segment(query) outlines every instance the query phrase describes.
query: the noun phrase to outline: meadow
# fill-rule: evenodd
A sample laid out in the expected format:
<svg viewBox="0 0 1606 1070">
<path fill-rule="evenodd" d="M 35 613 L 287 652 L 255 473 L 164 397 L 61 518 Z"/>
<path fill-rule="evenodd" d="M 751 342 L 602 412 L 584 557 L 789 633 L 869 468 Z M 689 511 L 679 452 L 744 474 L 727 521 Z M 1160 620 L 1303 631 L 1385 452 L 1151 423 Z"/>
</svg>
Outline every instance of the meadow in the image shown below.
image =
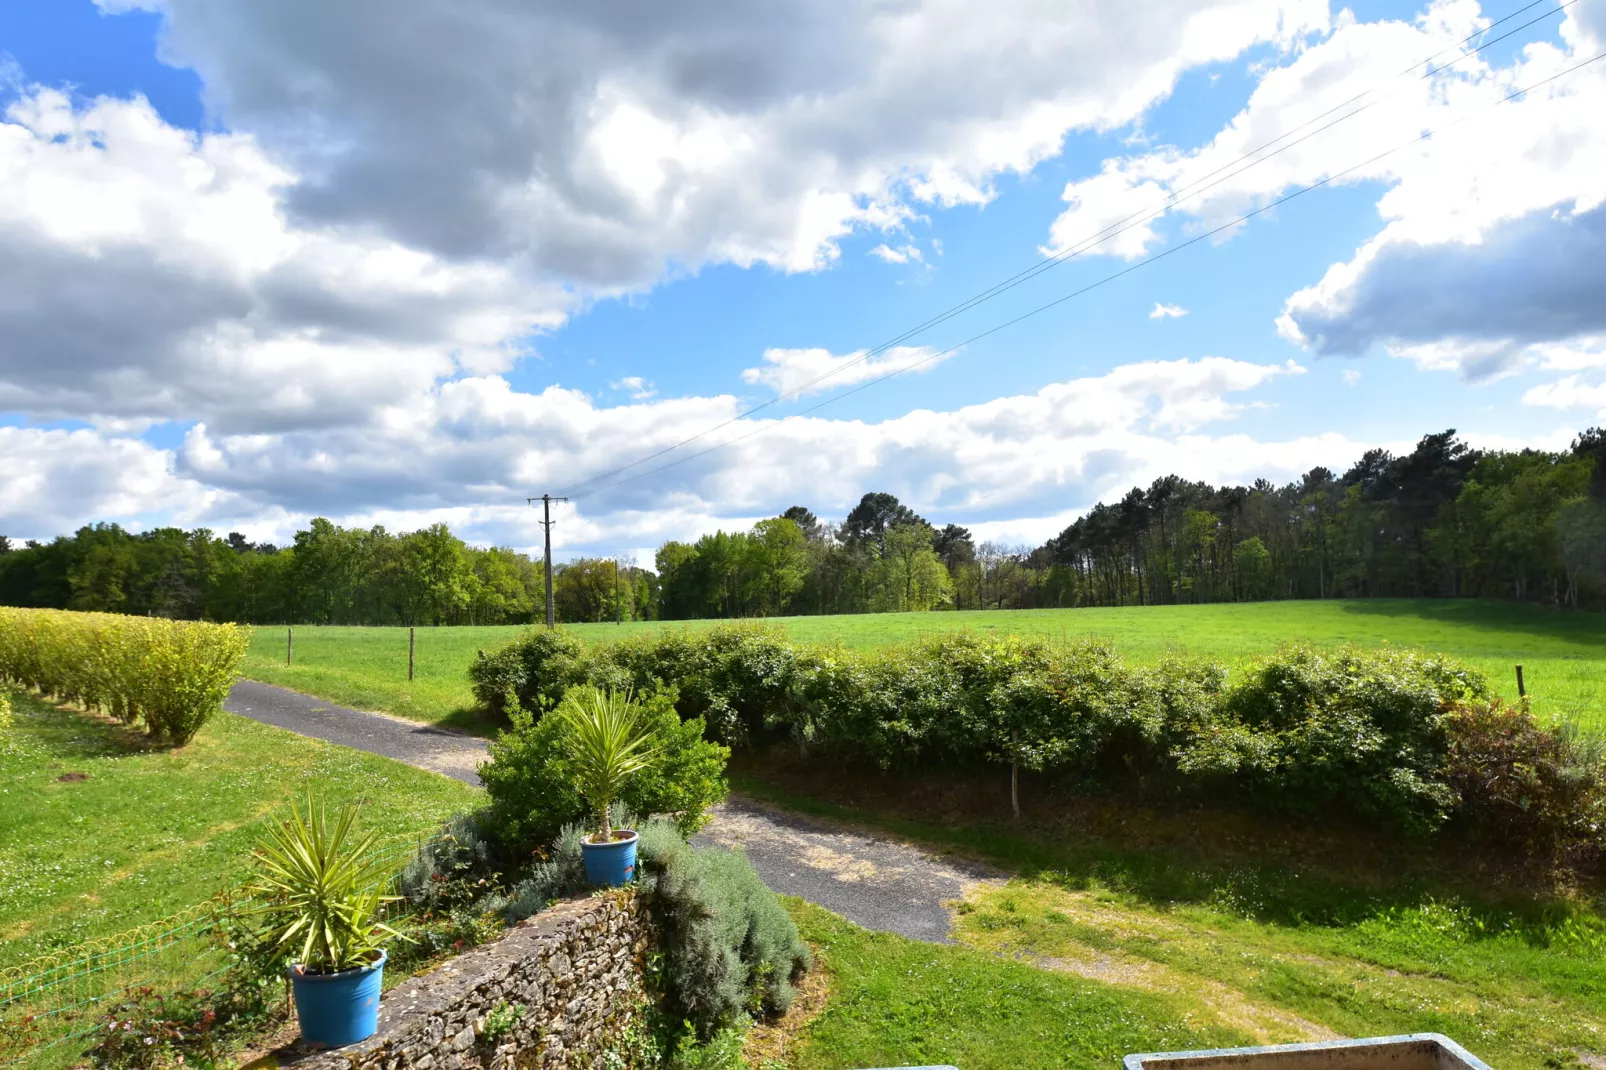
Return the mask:
<svg viewBox="0 0 1606 1070">
<path fill-rule="evenodd" d="M 121 725 L 12 691 L 15 724 L 0 735 L 0 967 L 163 918 L 248 879 L 247 855 L 269 821 L 312 792 L 332 802 L 364 799 L 364 821 L 384 829 L 387 842 L 411 847 L 448 815 L 474 805 L 481 793 L 465 784 L 383 758 L 298 736 L 230 714 L 218 712 L 187 747 L 159 749 Z"/>
<path fill-rule="evenodd" d="M 1533 606 L 1470 600 L 1334 600 L 1149 607 L 913 613 L 773 618 L 770 622 L 801 640 L 869 647 L 955 629 L 1060 637 L 1094 636 L 1107 640 L 1136 662 L 1152 661 L 1171 651 L 1206 656 L 1237 664 L 1289 642 L 1420 647 L 1453 655 L 1486 673 L 1500 692 L 1516 698 L 1515 666 L 1522 663 L 1527 690 L 1537 714 L 1606 729 L 1606 615 L 1554 612 Z M 518 627 L 417 628 L 415 681 L 406 680 L 408 637 L 406 628 L 296 626 L 293 665 L 285 666 L 286 629 L 258 627 L 241 671 L 244 675 L 349 705 L 483 732 L 493 728 L 476 715 L 465 671 L 478 650 L 494 650 L 525 629 Z M 722 622 L 706 621 L 564 625 L 581 638 L 603 642 L 665 628 L 701 628 Z"/>
</svg>

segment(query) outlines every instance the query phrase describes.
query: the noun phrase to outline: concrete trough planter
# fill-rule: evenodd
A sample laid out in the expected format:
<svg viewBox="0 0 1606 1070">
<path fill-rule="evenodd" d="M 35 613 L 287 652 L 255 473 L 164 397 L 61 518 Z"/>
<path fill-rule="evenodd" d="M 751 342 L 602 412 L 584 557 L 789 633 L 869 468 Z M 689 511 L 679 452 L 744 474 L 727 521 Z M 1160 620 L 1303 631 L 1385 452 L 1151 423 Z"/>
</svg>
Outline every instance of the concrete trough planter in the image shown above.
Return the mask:
<svg viewBox="0 0 1606 1070">
<path fill-rule="evenodd" d="M 1490 1070 L 1488 1065 L 1445 1036 L 1432 1032 L 1396 1036 L 1283 1045 L 1127 1055 L 1124 1060 L 1125 1070 Z"/>
</svg>

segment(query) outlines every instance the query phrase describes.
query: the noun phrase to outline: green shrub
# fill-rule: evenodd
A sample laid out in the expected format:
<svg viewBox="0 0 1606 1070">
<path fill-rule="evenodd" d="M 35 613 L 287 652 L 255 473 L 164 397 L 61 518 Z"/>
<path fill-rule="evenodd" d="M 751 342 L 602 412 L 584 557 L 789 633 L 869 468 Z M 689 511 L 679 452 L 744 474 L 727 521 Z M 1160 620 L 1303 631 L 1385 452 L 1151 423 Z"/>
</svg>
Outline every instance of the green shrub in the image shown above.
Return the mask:
<svg viewBox="0 0 1606 1070">
<path fill-rule="evenodd" d="M 13 715 L 9 696 L 4 691 L 0 691 L 0 729 L 9 728 L 13 723 Z"/>
<path fill-rule="evenodd" d="M 1454 703 L 1487 697 L 1488 689 L 1483 677 L 1447 658 L 1414 651 L 1343 648 L 1331 652 L 1293 646 L 1257 663 L 1225 696 L 1217 722 L 1200 745 L 1211 757 L 1203 763 L 1183 748 L 1182 764 L 1236 773 L 1252 798 L 1266 809 L 1308 813 L 1337 805 L 1417 832 L 1441 826 L 1459 801 L 1444 771 L 1448 742 L 1445 714 Z"/>
<path fill-rule="evenodd" d="M 975 768 L 983 764 L 1048 772 L 1096 783 L 1198 798 L 1229 799 L 1272 814 L 1345 812 L 1415 833 L 1440 828 L 1466 801 L 1448 773 L 1448 712 L 1455 703 L 1487 700 L 1489 688 L 1480 675 L 1447 658 L 1415 651 L 1289 648 L 1253 664 L 1231 688 L 1221 664 L 1172 657 L 1146 668 L 1128 665 L 1109 644 L 955 632 L 864 652 L 790 643 L 777 630 L 746 624 L 662 633 L 586 648 L 563 636 L 528 637 L 484 662 L 516 667 L 526 675 L 485 676 L 486 685 L 511 679 L 532 701 L 553 702 L 576 684 L 674 688 L 676 707 L 688 724 L 740 746 L 785 734 L 805 753 L 881 769 Z M 545 758 L 509 756 L 504 796 L 521 796 L 504 813 L 542 839 L 579 813 L 542 778 Z M 544 735 L 532 718 L 512 731 L 507 749 L 546 747 Z M 645 812 L 663 812 L 686 805 L 671 800 L 637 799 L 631 805 Z M 683 778 L 665 775 L 654 782 L 667 790 Z"/>
<path fill-rule="evenodd" d="M 528 631 L 500 650 L 490 654 L 480 651 L 468 670 L 476 700 L 486 709 L 503 716 L 510 716 L 513 711 L 508 704 L 508 695 L 516 696 L 518 706 L 528 710 L 542 710 L 555 707 L 570 686 L 589 682 L 587 666 L 591 653 L 580 641 L 561 628 L 536 628 Z"/>
<path fill-rule="evenodd" d="M 793 981 L 810 966 L 810 954 L 791 919 L 742 853 L 719 848 L 691 848 L 672 826 L 657 822 L 642 829 L 639 867 L 660 931 L 664 959 L 660 984 L 670 1020 L 690 1020 L 705 1040 L 744 1017 L 784 1013 L 794 997 Z"/>
<path fill-rule="evenodd" d="M 47 695 L 103 711 L 129 724 L 141 722 L 156 741 L 176 745 L 187 743 L 224 701 L 249 641 L 248 630 L 232 625 L 91 613 L 0 607 L 0 680 L 34 688 Z"/>
<path fill-rule="evenodd" d="M 478 770 L 491 800 L 490 822 L 497 836 L 514 851 L 522 853 L 549 841 L 562 827 L 581 820 L 588 810 L 575 786 L 564 744 L 564 727 L 559 717 L 538 718 L 519 708 L 512 713 L 512 724 L 490 743 L 489 760 Z M 628 780 L 619 800 L 632 812 L 644 815 L 671 815 L 687 836 L 707 822 L 706 811 L 729 793 L 724 771 L 730 750 L 703 738 L 703 723 L 698 719 L 682 722 L 675 710 L 674 689 L 650 691 L 641 698 L 644 720 L 660 741 L 650 767 Z"/>
<path fill-rule="evenodd" d="M 1455 704 L 1444 720 L 1449 742 L 1444 775 L 1459 797 L 1458 818 L 1475 838 L 1537 854 L 1599 854 L 1606 825 L 1606 773 L 1598 740 L 1581 738 L 1572 726 L 1547 727 L 1539 724 L 1528 709 L 1487 700 Z"/>
<path fill-rule="evenodd" d="M 666 1026 L 690 1021 L 697 1036 L 713 1045 L 722 1031 L 751 1017 L 784 1013 L 794 997 L 793 981 L 810 965 L 810 954 L 790 917 L 741 852 L 691 846 L 673 823 L 658 818 L 639 822 L 638 887 L 647 900 L 659 932 L 659 956 L 649 981 L 660 1001 L 656 1016 Z M 505 916 L 510 925 L 545 908 L 554 900 L 587 891 L 581 847 L 582 824 L 566 826 L 526 877 L 515 886 Z M 670 1050 L 691 1058 L 697 1050 L 671 1041 Z M 630 816 L 620 809 L 615 822 L 627 822 Z"/>
</svg>

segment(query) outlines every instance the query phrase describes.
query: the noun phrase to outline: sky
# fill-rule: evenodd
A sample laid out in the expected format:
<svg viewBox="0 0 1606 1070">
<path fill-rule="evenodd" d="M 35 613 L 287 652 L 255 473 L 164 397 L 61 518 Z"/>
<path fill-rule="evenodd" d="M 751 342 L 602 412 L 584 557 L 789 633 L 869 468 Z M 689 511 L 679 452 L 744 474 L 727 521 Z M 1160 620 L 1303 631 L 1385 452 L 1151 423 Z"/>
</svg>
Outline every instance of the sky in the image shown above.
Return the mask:
<svg viewBox="0 0 1606 1070">
<path fill-rule="evenodd" d="M 1419 436 L 1452 427 L 1480 447 L 1559 449 L 1606 416 L 1606 62 L 1606 0 L 1328 4 L 1311 0 L 882 0 L 575 4 L 478 0 L 216 3 L 209 0 L 9 0 L 0 7 L 0 534 L 45 539 L 94 521 L 209 528 L 282 544 L 312 516 L 406 531 L 441 520 L 475 543 L 539 547 L 537 495 L 555 493 L 555 553 L 645 556 L 664 540 L 744 527 L 797 503 L 837 520 L 868 490 L 891 491 L 926 517 L 1008 545 L 1038 544 L 1091 506 L 1168 473 L 1215 483 L 1288 480 L 1319 464 L 1341 471 L 1372 446 L 1407 451 Z"/>
</svg>

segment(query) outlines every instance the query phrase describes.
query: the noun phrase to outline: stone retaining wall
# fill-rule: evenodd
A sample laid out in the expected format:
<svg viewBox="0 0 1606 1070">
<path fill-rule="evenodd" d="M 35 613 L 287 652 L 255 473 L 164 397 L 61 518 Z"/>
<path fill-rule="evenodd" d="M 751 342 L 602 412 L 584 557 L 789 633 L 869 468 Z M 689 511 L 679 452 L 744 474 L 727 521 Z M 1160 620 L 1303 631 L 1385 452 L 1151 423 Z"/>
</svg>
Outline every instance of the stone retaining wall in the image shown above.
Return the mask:
<svg viewBox="0 0 1606 1070">
<path fill-rule="evenodd" d="M 298 1070 L 518 1070 L 600 1066 L 608 1044 L 630 1024 L 644 998 L 643 967 L 651 936 L 646 910 L 633 894 L 622 892 L 563 902 L 515 926 L 508 933 L 388 992 L 381 1002 L 378 1033 L 367 1041 L 297 1063 Z M 492 1039 L 483 1036 L 485 1017 L 500 1005 L 524 1009 L 506 1032 Z"/>
</svg>

